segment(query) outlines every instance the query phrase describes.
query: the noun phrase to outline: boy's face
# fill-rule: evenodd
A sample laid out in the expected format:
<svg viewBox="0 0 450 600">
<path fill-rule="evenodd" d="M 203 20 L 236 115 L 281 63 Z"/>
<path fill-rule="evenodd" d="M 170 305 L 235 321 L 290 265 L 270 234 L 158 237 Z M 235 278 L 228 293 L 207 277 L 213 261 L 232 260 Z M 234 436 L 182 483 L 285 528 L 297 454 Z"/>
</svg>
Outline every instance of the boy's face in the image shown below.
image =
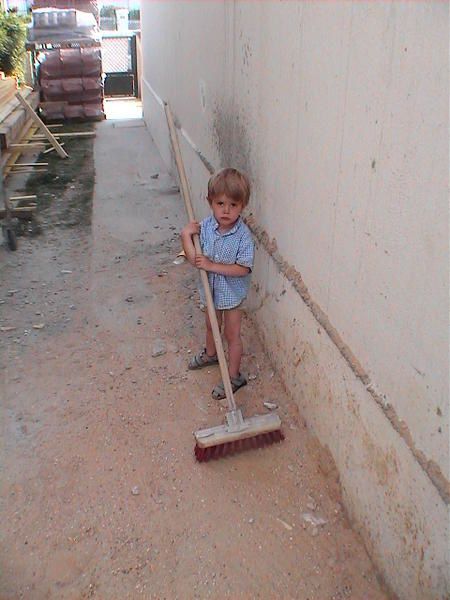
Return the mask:
<svg viewBox="0 0 450 600">
<path fill-rule="evenodd" d="M 243 204 L 223 194 L 219 196 L 214 197 L 211 202 L 211 207 L 215 218 L 219 224 L 219 227 L 223 230 L 231 229 L 239 217 L 243 209 Z"/>
</svg>

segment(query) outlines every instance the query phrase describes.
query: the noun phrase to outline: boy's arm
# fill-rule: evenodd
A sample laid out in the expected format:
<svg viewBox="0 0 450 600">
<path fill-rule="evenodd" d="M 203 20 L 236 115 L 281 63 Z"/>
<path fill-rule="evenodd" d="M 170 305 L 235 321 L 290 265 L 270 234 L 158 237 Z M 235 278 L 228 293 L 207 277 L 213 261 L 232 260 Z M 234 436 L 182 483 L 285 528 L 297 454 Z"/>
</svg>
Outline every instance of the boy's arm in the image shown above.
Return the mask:
<svg viewBox="0 0 450 600">
<path fill-rule="evenodd" d="M 216 263 L 212 261 L 204 255 L 198 255 L 194 257 L 194 265 L 198 268 L 207 271 L 215 273 L 226 276 L 238 277 L 242 277 L 248 274 L 251 269 L 247 267 L 237 264 L 230 264 Z"/>
<path fill-rule="evenodd" d="M 196 221 L 192 221 L 185 226 L 181 232 L 181 238 L 183 249 L 186 255 L 187 260 L 194 266 L 196 266 L 195 260 L 196 256 L 195 246 L 194 245 L 192 236 L 195 234 L 199 234 L 200 230 L 200 224 Z"/>
</svg>

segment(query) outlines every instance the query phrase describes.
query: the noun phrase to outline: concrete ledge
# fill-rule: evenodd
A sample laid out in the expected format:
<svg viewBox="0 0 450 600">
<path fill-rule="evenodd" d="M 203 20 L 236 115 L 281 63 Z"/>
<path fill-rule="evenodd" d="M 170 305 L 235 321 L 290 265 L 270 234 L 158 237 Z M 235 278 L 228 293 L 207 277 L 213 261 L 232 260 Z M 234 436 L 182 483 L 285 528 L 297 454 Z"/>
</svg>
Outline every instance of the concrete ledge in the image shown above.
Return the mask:
<svg viewBox="0 0 450 600">
<path fill-rule="evenodd" d="M 250 306 L 254 311 L 253 316 L 264 338 L 265 345 L 309 428 L 313 430 L 321 443 L 329 448 L 339 471 L 345 505 L 354 525 L 362 535 L 369 553 L 391 588 L 402 598 L 410 600 L 434 600 L 447 598 L 450 587 L 450 572 L 448 559 L 449 509 L 402 439 L 391 426 L 386 417 L 348 365 L 292 285 L 280 272 L 269 253 L 260 245 L 257 252 Z"/>
</svg>

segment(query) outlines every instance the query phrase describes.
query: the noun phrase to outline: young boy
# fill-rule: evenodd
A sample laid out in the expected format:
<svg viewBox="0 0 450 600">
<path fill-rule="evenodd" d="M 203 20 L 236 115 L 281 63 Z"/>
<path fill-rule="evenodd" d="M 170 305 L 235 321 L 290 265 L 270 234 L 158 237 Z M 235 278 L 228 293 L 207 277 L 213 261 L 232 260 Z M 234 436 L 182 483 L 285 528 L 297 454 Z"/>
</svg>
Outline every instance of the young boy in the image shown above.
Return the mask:
<svg viewBox="0 0 450 600">
<path fill-rule="evenodd" d="M 208 182 L 208 194 L 207 198 L 213 214 L 199 223 L 194 221 L 185 226 L 181 233 L 182 244 L 187 258 L 192 265 L 207 272 L 219 326 L 224 322 L 224 333 L 228 346 L 229 372 L 233 392 L 247 384 L 247 380 L 240 372 L 240 365 L 243 348 L 241 337 L 242 304 L 248 293 L 251 271 L 253 266 L 254 246 L 250 231 L 240 217 L 242 210 L 248 205 L 250 194 L 250 184 L 247 176 L 232 168 L 226 168 L 213 175 Z M 206 312 L 206 347 L 192 358 L 189 364 L 189 369 L 197 369 L 212 365 L 218 362 L 210 320 Z M 212 396 L 217 399 L 223 399 L 225 395 L 223 383 L 219 383 L 212 392 Z M 203 254 L 196 255 L 192 237 L 195 233 L 200 235 L 200 243 Z M 201 299 L 205 303 L 203 288 L 200 289 Z"/>
</svg>

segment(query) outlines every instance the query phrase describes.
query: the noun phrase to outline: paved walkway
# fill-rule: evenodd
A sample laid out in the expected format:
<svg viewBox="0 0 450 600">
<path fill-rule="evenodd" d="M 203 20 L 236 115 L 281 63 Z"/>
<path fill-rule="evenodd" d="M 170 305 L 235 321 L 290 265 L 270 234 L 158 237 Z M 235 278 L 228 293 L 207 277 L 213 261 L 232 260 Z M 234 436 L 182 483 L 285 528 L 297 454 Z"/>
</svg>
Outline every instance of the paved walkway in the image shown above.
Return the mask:
<svg viewBox="0 0 450 600">
<path fill-rule="evenodd" d="M 277 402 L 286 438 L 283 444 L 203 465 L 194 462 L 192 430 L 224 421 L 224 409 L 209 394 L 219 377 L 218 369 L 188 372 L 185 365 L 190 353 L 201 347 L 203 315 L 197 307 L 196 276 L 190 265 L 173 265 L 179 246 L 178 232 L 185 221 L 184 207 L 142 121 L 106 121 L 98 125 L 95 146 L 96 182 L 91 229 L 48 227 L 41 238 L 21 238 L 16 254 L 0 249 L 1 271 L 2 327 L 15 326 L 16 330 L 2 333 L 2 477 L 0 598 L 58 599 L 195 598 L 293 598 L 301 600 L 385 599 L 359 538 L 350 528 L 341 505 L 336 474 L 326 454 L 311 437 L 269 363 L 248 316 L 244 325 L 245 348 L 244 371 L 253 375 L 252 382 L 236 396 L 248 415 L 264 412 L 263 400 Z M 165 354 L 151 356 L 157 344 L 164 346 Z"/>
</svg>

